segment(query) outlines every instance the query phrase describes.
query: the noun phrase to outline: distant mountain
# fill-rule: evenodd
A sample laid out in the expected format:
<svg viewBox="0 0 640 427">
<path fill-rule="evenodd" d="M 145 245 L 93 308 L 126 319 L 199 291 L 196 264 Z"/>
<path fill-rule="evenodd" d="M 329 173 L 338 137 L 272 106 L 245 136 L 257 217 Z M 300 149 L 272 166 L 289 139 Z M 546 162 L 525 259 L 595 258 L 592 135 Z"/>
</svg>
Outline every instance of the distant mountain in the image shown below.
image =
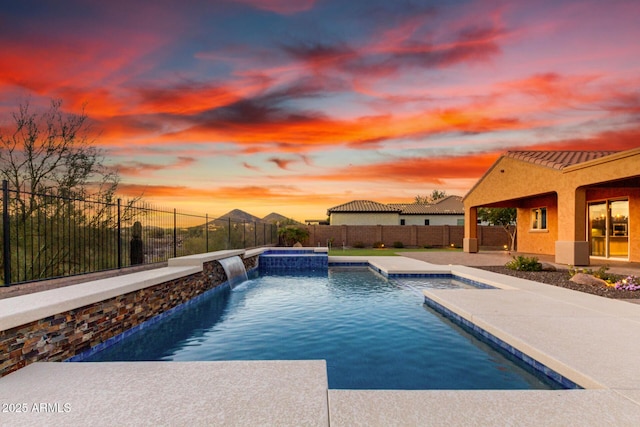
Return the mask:
<svg viewBox="0 0 640 427">
<path fill-rule="evenodd" d="M 270 223 L 290 224 L 300 224 L 299 222 L 294 220 L 290 218 L 288 218 L 280 214 L 273 212 L 263 218 L 262 217 L 262 221 Z"/>
<path fill-rule="evenodd" d="M 248 222 L 258 222 L 262 221 L 262 219 L 239 209 L 235 209 L 220 216 L 220 218 L 225 219 L 230 218 L 234 221 L 241 222 L 243 221 Z"/>
<path fill-rule="evenodd" d="M 239 209 L 235 209 L 222 215 L 218 218 L 214 220 L 217 223 L 221 223 L 231 218 L 232 221 L 239 222 L 261 222 L 272 223 L 274 224 L 279 222 L 281 225 L 296 224 L 302 224 L 292 219 L 288 218 L 283 215 L 273 212 L 263 218 L 258 217 Z"/>
</svg>

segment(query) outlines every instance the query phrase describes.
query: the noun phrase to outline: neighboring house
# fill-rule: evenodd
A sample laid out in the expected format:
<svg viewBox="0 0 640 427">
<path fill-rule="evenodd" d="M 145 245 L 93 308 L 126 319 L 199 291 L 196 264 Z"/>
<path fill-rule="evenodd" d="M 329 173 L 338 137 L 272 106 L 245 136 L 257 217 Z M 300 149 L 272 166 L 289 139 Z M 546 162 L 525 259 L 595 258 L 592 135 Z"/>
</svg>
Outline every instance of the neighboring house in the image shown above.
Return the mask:
<svg viewBox="0 0 640 427">
<path fill-rule="evenodd" d="M 404 204 L 389 204 L 389 206 L 401 208 L 399 217 L 400 225 L 464 225 L 464 208 L 461 196 L 448 196 L 437 200 L 429 204 L 418 203 Z"/>
<path fill-rule="evenodd" d="M 365 200 L 356 200 L 328 209 L 327 213 L 330 218 L 330 225 L 400 225 L 399 216 L 401 209 L 373 201 Z"/>
<path fill-rule="evenodd" d="M 328 209 L 331 225 L 464 225 L 464 212 L 462 198 L 458 196 L 449 196 L 429 204 L 384 204 L 367 200 L 356 200 Z"/>
<path fill-rule="evenodd" d="M 570 265 L 589 265 L 591 257 L 618 260 L 640 262 L 640 148 L 620 152 L 608 151 L 510 151 L 502 155 L 469 192 L 464 198 L 465 220 L 464 251 L 469 252 L 478 252 L 476 220 L 478 209 L 482 207 L 517 207 L 517 247 L 519 252 L 555 255 L 555 262 Z"/>
</svg>

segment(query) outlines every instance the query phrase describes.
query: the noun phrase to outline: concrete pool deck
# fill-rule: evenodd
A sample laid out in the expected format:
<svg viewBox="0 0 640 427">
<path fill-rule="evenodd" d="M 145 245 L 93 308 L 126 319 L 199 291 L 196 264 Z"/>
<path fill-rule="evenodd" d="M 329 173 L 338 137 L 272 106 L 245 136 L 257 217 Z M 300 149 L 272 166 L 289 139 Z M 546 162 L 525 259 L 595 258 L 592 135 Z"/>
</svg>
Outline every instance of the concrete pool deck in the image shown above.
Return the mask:
<svg viewBox="0 0 640 427">
<path fill-rule="evenodd" d="M 349 426 L 462 425 L 598 425 L 634 426 L 640 424 L 640 305 L 605 298 L 462 266 L 431 263 L 406 257 L 373 257 L 369 260 L 376 268 L 388 273 L 448 272 L 482 281 L 500 288 L 495 290 L 427 290 L 428 297 L 583 386 L 584 390 L 539 391 L 535 390 L 511 391 L 436 390 L 414 391 L 364 390 L 329 390 L 324 361 L 189 362 L 75 363 L 36 363 L 0 379 L 0 423 L 13 426 L 43 424 L 143 425 L 287 425 Z M 1 412 L 8 405 L 25 403 L 27 412 Z M 331 262 L 341 262 L 343 257 L 331 257 Z M 354 256 L 344 262 L 355 262 Z"/>
</svg>

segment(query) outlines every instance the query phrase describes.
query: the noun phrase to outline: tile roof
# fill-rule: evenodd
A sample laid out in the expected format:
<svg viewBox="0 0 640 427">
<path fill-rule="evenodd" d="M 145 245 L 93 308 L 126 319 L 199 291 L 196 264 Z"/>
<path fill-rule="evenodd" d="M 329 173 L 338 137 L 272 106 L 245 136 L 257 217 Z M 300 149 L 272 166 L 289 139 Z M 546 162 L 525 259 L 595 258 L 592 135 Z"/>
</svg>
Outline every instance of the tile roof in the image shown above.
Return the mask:
<svg viewBox="0 0 640 427">
<path fill-rule="evenodd" d="M 384 204 L 373 201 L 365 200 L 356 200 L 328 209 L 328 214 L 339 212 L 362 213 L 382 212 L 397 213 L 404 215 L 423 215 L 427 214 L 431 215 L 444 214 L 464 214 L 464 209 L 461 196 L 449 196 L 429 204 L 408 203 L 400 204 Z"/>
<path fill-rule="evenodd" d="M 392 213 L 396 212 L 398 213 L 402 210 L 399 208 L 369 200 L 356 200 L 337 206 L 328 209 L 328 213 L 343 212 L 359 212 L 363 213 L 368 212 L 387 212 Z"/>
<path fill-rule="evenodd" d="M 394 204 L 388 204 L 399 208 L 402 210 L 401 214 L 406 215 L 423 215 L 427 214 L 431 215 L 444 214 L 464 214 L 464 206 L 462 202 L 462 197 L 458 196 L 448 196 L 429 204 L 420 203 Z"/>
<path fill-rule="evenodd" d="M 618 151 L 507 151 L 504 156 L 527 162 L 560 170 L 570 166 L 618 153 Z"/>
</svg>

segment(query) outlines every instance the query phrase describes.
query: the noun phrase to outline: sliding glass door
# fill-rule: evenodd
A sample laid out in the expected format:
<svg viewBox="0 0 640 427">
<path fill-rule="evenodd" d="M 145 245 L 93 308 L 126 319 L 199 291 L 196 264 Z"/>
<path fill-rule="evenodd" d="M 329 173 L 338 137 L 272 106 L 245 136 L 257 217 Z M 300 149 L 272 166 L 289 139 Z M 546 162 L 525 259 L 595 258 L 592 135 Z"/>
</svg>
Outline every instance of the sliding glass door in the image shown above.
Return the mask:
<svg viewBox="0 0 640 427">
<path fill-rule="evenodd" d="M 600 202 L 590 203 L 588 208 L 589 218 L 589 236 L 591 256 L 610 258 L 628 258 L 629 237 L 628 232 L 629 204 L 627 200 L 609 200 Z"/>
</svg>

